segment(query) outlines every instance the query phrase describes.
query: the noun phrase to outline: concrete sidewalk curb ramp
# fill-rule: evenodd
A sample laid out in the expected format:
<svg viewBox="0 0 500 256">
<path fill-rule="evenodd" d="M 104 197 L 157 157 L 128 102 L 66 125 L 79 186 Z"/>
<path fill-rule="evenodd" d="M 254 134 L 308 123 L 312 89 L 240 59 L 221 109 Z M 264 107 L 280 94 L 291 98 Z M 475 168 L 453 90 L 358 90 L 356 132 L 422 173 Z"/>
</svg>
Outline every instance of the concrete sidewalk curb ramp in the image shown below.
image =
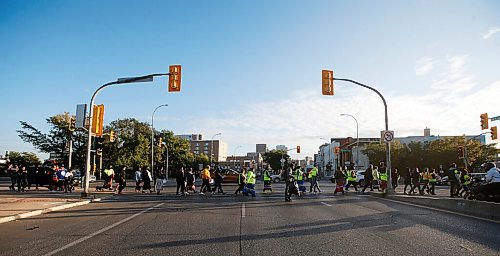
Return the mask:
<svg viewBox="0 0 500 256">
<path fill-rule="evenodd" d="M 66 204 L 39 210 L 36 210 L 24 213 L 14 215 L 0 218 L 0 224 L 20 219 L 28 218 L 46 213 L 63 210 L 66 209 L 84 205 L 95 202 L 99 202 L 106 199 L 113 197 L 111 196 L 106 196 L 106 197 L 90 199 L 78 202 Z"/>
<path fill-rule="evenodd" d="M 457 198 L 437 198 L 417 196 L 405 196 L 391 195 L 383 197 L 382 194 L 374 193 L 373 196 L 399 201 L 407 203 L 430 207 L 448 211 L 463 214 L 469 215 L 492 220 L 499 221 L 500 219 L 500 203 L 489 202 L 473 200 L 468 200 Z"/>
</svg>

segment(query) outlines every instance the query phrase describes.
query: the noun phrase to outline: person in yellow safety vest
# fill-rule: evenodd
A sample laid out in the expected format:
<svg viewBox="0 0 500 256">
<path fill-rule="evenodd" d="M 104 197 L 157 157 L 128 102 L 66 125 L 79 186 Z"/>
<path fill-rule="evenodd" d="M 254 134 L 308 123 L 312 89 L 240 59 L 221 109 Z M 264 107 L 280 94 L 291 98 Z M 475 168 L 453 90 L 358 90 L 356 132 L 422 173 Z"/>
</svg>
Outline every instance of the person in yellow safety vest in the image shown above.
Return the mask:
<svg viewBox="0 0 500 256">
<path fill-rule="evenodd" d="M 353 185 L 355 189 L 356 193 L 358 191 L 356 179 L 356 171 L 353 169 L 352 169 L 347 172 L 348 173 L 347 180 L 348 182 L 346 186 L 346 192 L 348 191 L 350 186 Z"/>
<path fill-rule="evenodd" d="M 388 180 L 387 169 L 386 168 L 382 168 L 380 172 L 380 185 L 382 193 L 386 193 L 387 191 L 388 184 Z"/>
<path fill-rule="evenodd" d="M 425 168 L 423 173 L 421 173 L 421 184 L 423 184 L 423 186 L 421 190 L 422 192 L 426 191 L 429 195 L 430 193 L 428 182 L 429 183 L 430 172 L 429 168 Z"/>
<path fill-rule="evenodd" d="M 299 190 L 299 196 L 302 193 L 306 192 L 306 187 L 304 185 L 304 173 L 299 167 L 296 171 L 295 175 L 295 179 L 297 183 Z"/>
<path fill-rule="evenodd" d="M 430 194 L 435 195 L 435 186 L 437 182 L 437 176 L 435 168 L 434 170 L 433 168 L 431 173 L 430 171 L 429 182 L 430 187 L 429 190 Z"/>
<path fill-rule="evenodd" d="M 266 190 L 270 190 L 272 193 L 272 181 L 270 173 L 270 168 L 271 167 L 267 166 L 263 173 L 264 186 L 263 191 L 264 193 Z"/>
<path fill-rule="evenodd" d="M 246 177 L 247 182 L 246 187 L 246 191 L 243 192 L 244 195 L 249 193 L 254 197 L 256 196 L 255 189 L 256 177 L 254 172 L 252 168 L 248 170 L 247 175 L 247 179 Z"/>
<path fill-rule="evenodd" d="M 317 178 L 318 174 L 318 170 L 316 166 L 316 164 L 314 164 L 314 165 L 309 174 L 310 174 L 310 193 L 312 193 L 314 188 L 314 192 L 321 192 L 321 191 L 318 184 Z M 317 190 L 319 191 L 316 191 Z"/>
<path fill-rule="evenodd" d="M 471 177 L 469 174 L 467 169 L 463 169 L 462 172 L 460 180 L 461 186 L 461 191 L 459 192 L 459 196 L 462 197 L 465 192 L 466 194 L 469 190 L 469 186 L 471 182 Z"/>
</svg>

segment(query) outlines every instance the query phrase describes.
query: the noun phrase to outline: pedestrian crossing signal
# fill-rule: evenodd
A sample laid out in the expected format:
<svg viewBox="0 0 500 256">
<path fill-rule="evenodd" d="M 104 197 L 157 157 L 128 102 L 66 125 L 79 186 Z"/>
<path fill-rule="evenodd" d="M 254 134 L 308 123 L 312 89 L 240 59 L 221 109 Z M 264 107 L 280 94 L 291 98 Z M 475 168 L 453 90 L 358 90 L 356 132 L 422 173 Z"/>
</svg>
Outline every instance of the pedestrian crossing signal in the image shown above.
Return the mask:
<svg viewBox="0 0 500 256">
<path fill-rule="evenodd" d="M 322 94 L 325 95 L 334 95 L 334 82 L 333 84 L 334 72 L 331 70 L 322 70 Z"/>
<path fill-rule="evenodd" d="M 458 153 L 457 151 L 459 159 L 463 159 L 465 156 L 464 151 L 464 147 L 460 146 L 459 148 L 458 146 Z"/>
<path fill-rule="evenodd" d="M 297 146 L 296 148 L 298 155 L 300 152 L 300 146 Z"/>
<path fill-rule="evenodd" d="M 181 65 L 171 65 L 169 68 L 169 85 L 168 83 L 169 88 L 168 91 L 171 92 L 179 92 L 181 89 Z"/>
</svg>

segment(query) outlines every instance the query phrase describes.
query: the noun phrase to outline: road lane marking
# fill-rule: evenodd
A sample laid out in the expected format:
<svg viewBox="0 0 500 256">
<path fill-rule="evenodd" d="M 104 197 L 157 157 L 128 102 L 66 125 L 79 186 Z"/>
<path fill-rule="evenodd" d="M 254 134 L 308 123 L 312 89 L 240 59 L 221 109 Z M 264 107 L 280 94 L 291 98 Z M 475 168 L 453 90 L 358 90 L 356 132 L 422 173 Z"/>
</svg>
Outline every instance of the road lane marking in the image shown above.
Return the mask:
<svg viewBox="0 0 500 256">
<path fill-rule="evenodd" d="M 246 215 L 245 210 L 245 204 L 242 204 L 241 213 L 241 217 L 244 218 L 245 218 Z"/>
<path fill-rule="evenodd" d="M 91 234 L 81 238 L 62 247 L 53 251 L 43 255 L 44 256 L 50 256 L 76 245 L 93 237 L 111 229 L 132 219 L 144 213 L 160 206 L 164 204 L 163 202 L 152 207 L 146 209 L 140 212 L 126 218 L 122 220 L 107 227 L 101 229 Z"/>
<path fill-rule="evenodd" d="M 321 202 L 321 204 L 328 206 L 333 206 L 324 202 Z"/>
<path fill-rule="evenodd" d="M 378 199 L 406 205 L 416 207 L 442 212 L 450 214 L 462 216 L 463 217 L 472 218 L 485 221 L 492 222 L 499 224 L 500 224 L 500 221 L 494 220 L 476 216 L 446 210 L 432 207 L 414 204 L 406 202 L 399 201 L 385 198 L 381 198 L 375 197 Z"/>
</svg>

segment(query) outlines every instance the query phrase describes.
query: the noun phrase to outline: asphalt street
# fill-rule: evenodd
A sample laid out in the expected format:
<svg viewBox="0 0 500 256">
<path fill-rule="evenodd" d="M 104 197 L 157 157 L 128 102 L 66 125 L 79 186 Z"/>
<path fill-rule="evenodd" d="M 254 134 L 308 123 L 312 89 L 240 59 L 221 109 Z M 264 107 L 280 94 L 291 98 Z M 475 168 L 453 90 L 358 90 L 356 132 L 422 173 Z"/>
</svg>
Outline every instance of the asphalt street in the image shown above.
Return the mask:
<svg viewBox="0 0 500 256">
<path fill-rule="evenodd" d="M 237 196 L 233 194 L 201 196 L 197 194 L 176 196 L 171 186 L 161 195 L 131 193 L 84 206 L 38 216 L 0 225 L 0 255 L 210 255 L 433 255 L 500 255 L 500 223 L 451 214 L 355 193 L 333 196 L 331 191 L 319 194 L 309 194 L 288 203 L 284 201 L 283 184 L 274 184 L 275 193 L 266 194 L 258 193 L 257 198 Z M 226 192 L 235 191 L 235 186 L 225 185 Z"/>
</svg>

